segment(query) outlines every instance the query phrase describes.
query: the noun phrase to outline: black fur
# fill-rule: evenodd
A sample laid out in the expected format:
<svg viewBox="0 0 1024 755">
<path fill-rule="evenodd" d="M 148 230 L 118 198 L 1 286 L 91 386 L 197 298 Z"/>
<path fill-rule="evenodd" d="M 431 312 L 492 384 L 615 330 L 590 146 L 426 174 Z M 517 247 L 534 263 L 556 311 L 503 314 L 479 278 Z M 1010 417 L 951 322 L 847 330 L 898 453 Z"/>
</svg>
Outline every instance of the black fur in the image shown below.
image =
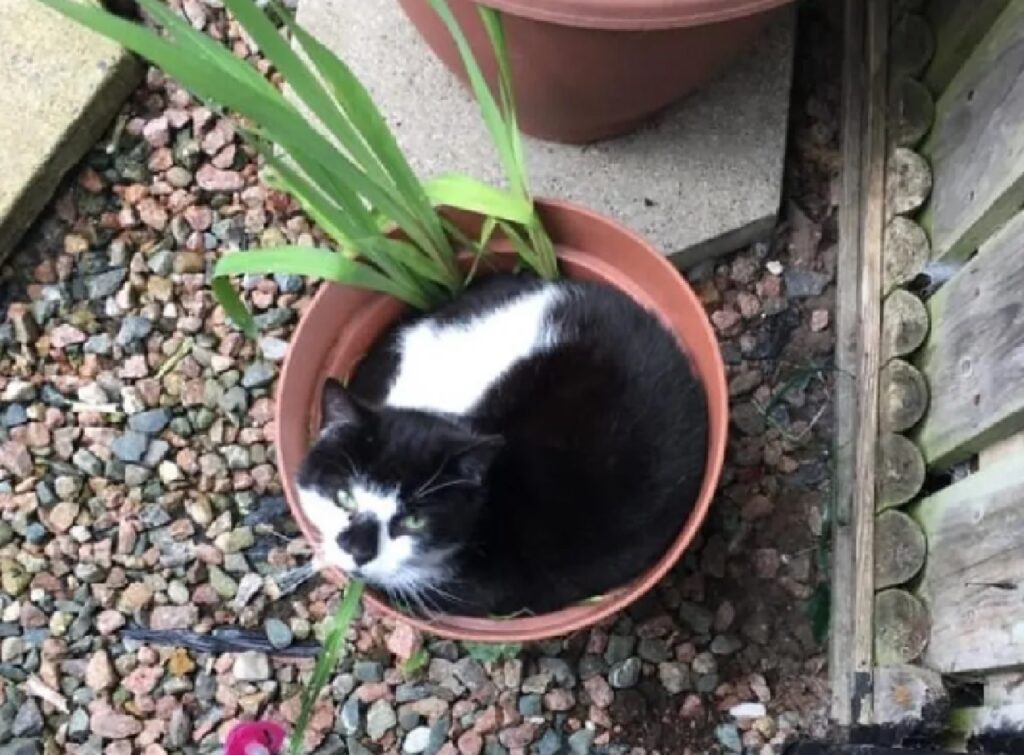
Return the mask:
<svg viewBox="0 0 1024 755">
<path fill-rule="evenodd" d="M 404 508 L 390 526 L 400 533 L 402 516 L 422 513 L 429 525 L 417 533 L 424 550 L 452 547 L 450 578 L 422 596 L 430 607 L 457 614 L 502 615 L 523 611 L 545 612 L 600 594 L 631 581 L 654 563 L 679 532 L 699 493 L 706 459 L 707 421 L 705 394 L 674 339 L 654 318 L 618 291 L 598 284 L 559 282 L 572 292 L 555 309 L 553 320 L 570 336 L 568 342 L 517 364 L 492 387 L 471 417 L 442 417 L 415 411 L 376 407 L 385 396 L 397 364 L 394 352 L 397 330 L 380 341 L 358 370 L 347 393 L 335 382 L 324 391 L 328 430 L 309 453 L 299 484 L 316 486 L 332 496 L 355 470 L 369 479 L 399 486 Z M 461 320 L 490 310 L 523 291 L 545 284 L 526 276 L 498 275 L 482 278 L 453 303 L 426 317 L 444 321 Z"/>
</svg>

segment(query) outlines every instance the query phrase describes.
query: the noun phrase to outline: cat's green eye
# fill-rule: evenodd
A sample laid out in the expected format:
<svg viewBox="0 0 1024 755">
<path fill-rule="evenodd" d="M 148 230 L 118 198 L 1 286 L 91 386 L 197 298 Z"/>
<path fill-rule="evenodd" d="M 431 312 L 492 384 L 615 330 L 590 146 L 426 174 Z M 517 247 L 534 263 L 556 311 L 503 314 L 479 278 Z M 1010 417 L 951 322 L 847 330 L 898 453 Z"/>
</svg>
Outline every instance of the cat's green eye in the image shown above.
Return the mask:
<svg viewBox="0 0 1024 755">
<path fill-rule="evenodd" d="M 355 511 L 355 501 L 351 494 L 347 491 L 343 490 L 339 490 L 336 495 L 336 501 L 341 508 L 347 511 Z"/>
<path fill-rule="evenodd" d="M 425 516 L 418 514 L 410 514 L 402 518 L 401 523 L 404 528 L 410 531 L 417 531 L 423 529 L 427 523 L 427 519 Z"/>
</svg>

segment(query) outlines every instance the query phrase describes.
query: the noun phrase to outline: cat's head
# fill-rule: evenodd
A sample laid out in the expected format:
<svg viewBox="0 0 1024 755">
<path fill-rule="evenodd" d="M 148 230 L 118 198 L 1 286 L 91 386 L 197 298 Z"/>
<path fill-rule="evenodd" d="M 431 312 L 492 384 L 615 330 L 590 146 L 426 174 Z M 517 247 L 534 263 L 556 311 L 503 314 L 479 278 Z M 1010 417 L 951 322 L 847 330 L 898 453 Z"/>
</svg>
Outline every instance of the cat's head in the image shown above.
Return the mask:
<svg viewBox="0 0 1024 755">
<path fill-rule="evenodd" d="M 339 382 L 329 379 L 323 387 L 322 426 L 298 474 L 299 503 L 322 536 L 318 557 L 324 565 L 332 565 L 386 590 L 413 592 L 448 575 L 450 558 L 468 543 L 485 498 L 487 474 L 501 444 L 500 438 L 476 434 L 447 419 L 419 411 L 370 407 L 349 393 Z"/>
</svg>

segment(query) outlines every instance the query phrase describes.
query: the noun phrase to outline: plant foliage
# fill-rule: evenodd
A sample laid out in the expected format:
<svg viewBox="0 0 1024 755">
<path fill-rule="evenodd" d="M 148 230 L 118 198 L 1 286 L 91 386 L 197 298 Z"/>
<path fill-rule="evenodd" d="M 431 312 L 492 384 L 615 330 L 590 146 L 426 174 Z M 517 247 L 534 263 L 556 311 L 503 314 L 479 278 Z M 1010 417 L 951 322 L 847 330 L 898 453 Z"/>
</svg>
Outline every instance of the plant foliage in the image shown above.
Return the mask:
<svg viewBox="0 0 1024 755">
<path fill-rule="evenodd" d="M 528 189 L 523 151 L 515 116 L 507 52 L 499 14 L 483 8 L 480 14 L 498 64 L 498 99 L 493 96 L 466 40 L 444 0 L 428 0 L 453 34 L 508 181 L 508 189 L 495 188 L 463 175 L 448 175 L 423 183 L 417 178 L 373 100 L 349 67 L 273 1 L 267 14 L 251 0 L 224 0 L 227 8 L 294 93 L 294 102 L 228 49 L 188 23 L 159 0 L 138 0 L 158 29 L 149 28 L 77 0 L 39 1 L 148 59 L 213 108 L 233 113 L 244 137 L 264 159 L 269 184 L 291 195 L 340 248 L 338 252 L 290 245 L 222 256 L 215 270 L 214 292 L 229 316 L 250 335 L 257 333 L 254 321 L 226 276 L 241 274 L 293 273 L 381 291 L 424 310 L 458 294 L 467 279 L 458 266 L 457 250 L 468 246 L 479 258 L 497 227 L 506 234 L 526 265 L 548 279 L 558 274 L 553 247 L 541 224 Z M 440 205 L 478 212 L 489 219 L 480 239 L 467 239 L 437 211 Z M 299 106 L 313 115 L 321 127 L 315 126 Z"/>
</svg>

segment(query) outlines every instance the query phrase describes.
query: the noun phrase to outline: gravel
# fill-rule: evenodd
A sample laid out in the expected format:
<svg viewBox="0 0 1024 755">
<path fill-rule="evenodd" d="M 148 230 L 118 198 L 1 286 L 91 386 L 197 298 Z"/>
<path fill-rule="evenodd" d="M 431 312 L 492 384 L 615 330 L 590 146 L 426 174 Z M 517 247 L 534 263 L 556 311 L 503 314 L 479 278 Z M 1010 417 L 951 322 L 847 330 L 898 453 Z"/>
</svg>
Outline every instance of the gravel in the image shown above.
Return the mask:
<svg viewBox="0 0 1024 755">
<path fill-rule="evenodd" d="M 287 513 L 274 455 L 273 391 L 294 325 L 317 285 L 296 276 L 249 277 L 244 286 L 262 335 L 251 342 L 224 320 L 205 278 L 223 252 L 276 244 L 317 244 L 323 240 L 293 202 L 257 183 L 256 162 L 237 134 L 162 76 L 152 71 L 124 110 L 119 137 L 104 139 L 75 172 L 0 276 L 0 675 L 21 686 L 33 675 L 66 700 L 67 714 L 7 684 L 0 698 L 0 755 L 47 752 L 99 755 L 218 752 L 228 722 L 260 715 L 293 722 L 310 661 L 285 656 L 322 637 L 339 592 L 321 578 L 302 580 L 309 550 Z M 827 696 L 822 673 L 824 655 L 803 610 L 820 580 L 815 561 L 828 485 L 830 373 L 794 381 L 794 366 L 829 365 L 833 340 L 834 218 L 827 176 L 837 130 L 799 120 L 830 109 L 833 94 L 815 91 L 816 107 L 797 107 L 797 185 L 775 237 L 688 273 L 718 332 L 729 375 L 734 428 L 718 500 L 707 523 L 678 566 L 636 606 L 572 637 L 510 648 L 496 661 L 468 645 L 427 636 L 366 612 L 351 630 L 348 656 L 335 673 L 312 724 L 309 741 L 323 753 L 439 755 L 644 755 L 687 748 L 773 755 L 798 733 L 821 733 Z M 251 54 L 215 0 L 182 0 L 190 19 Z M 224 643 L 214 650 L 190 646 L 191 637 Z M 158 633 L 159 641 L 130 639 L 140 627 Z"/>
</svg>

